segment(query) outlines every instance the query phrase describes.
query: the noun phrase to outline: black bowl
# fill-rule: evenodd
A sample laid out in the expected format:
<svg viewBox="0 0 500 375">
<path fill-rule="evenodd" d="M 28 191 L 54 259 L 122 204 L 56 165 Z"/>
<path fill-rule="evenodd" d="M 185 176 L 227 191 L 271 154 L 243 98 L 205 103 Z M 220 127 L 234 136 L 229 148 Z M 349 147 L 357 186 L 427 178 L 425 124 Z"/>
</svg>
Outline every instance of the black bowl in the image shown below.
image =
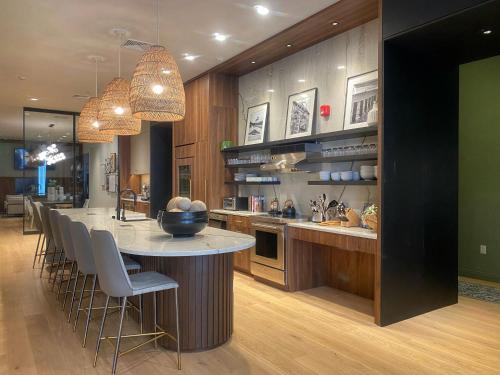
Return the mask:
<svg viewBox="0 0 500 375">
<path fill-rule="evenodd" d="M 159 210 L 157 218 L 158 224 L 165 232 L 170 234 L 174 237 L 188 237 L 193 236 L 204 229 L 208 223 L 208 215 L 207 211 L 191 212 L 170 212 L 163 210 Z"/>
</svg>

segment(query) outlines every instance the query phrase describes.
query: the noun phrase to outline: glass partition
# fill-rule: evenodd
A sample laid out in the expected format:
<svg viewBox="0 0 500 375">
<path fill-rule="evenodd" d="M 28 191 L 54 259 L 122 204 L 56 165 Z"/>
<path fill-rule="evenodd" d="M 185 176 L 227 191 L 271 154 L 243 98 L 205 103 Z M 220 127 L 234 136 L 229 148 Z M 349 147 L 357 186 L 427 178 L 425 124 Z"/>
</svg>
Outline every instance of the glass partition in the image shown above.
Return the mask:
<svg viewBox="0 0 500 375">
<path fill-rule="evenodd" d="M 54 111 L 28 108 L 24 108 L 23 119 L 24 144 L 14 149 L 14 168 L 22 171 L 23 178 L 16 179 L 15 184 L 16 194 L 23 194 L 24 206 L 24 233 L 36 232 L 30 201 L 38 201 L 53 208 L 64 208 L 81 207 L 84 199 L 83 158 L 80 145 L 75 143 L 75 126 L 77 119 L 77 114 L 70 112 Z"/>
</svg>

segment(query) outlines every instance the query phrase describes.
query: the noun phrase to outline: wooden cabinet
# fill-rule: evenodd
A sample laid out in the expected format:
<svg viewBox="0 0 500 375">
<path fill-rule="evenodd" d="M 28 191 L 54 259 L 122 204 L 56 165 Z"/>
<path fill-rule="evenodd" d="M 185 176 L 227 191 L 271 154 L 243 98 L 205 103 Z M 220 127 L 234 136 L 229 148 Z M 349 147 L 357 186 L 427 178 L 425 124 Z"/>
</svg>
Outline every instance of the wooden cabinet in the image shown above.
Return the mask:
<svg viewBox="0 0 500 375">
<path fill-rule="evenodd" d="M 185 85 L 186 103 L 186 112 L 184 120 L 173 124 L 174 151 L 173 162 L 173 189 L 174 195 L 180 195 L 189 196 L 192 200 L 196 199 L 203 200 L 209 208 L 221 208 L 223 197 L 234 195 L 236 191 L 234 186 L 224 184 L 226 171 L 224 167 L 224 158 L 220 151 L 220 145 L 223 140 L 231 140 L 235 142 L 237 133 L 238 82 L 237 77 L 219 74 L 209 73 Z"/>
<path fill-rule="evenodd" d="M 228 215 L 228 224 L 227 229 L 231 231 L 247 234 L 251 233 L 249 218 L 241 216 L 233 215 Z M 246 273 L 251 274 L 250 254 L 252 249 L 248 249 L 240 251 L 234 253 L 234 269 Z"/>
<path fill-rule="evenodd" d="M 138 135 L 130 137 L 130 151 L 131 155 L 130 162 L 130 173 L 134 175 L 150 174 L 150 133 L 149 129 L 150 127 L 149 122 L 142 122 L 142 132 Z"/>
<path fill-rule="evenodd" d="M 150 216 L 150 203 L 148 202 L 137 201 L 134 209 L 134 205 L 133 200 L 125 199 L 121 199 L 121 203 L 120 206 L 126 208 L 124 209 L 136 212 L 143 213 L 148 217 Z"/>
</svg>

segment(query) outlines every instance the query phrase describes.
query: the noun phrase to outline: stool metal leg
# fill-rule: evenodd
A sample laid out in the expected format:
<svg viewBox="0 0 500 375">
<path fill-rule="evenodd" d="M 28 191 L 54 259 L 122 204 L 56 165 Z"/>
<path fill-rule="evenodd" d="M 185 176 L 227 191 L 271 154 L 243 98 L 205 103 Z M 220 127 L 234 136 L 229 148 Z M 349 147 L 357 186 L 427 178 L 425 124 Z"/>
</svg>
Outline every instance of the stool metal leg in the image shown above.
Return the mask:
<svg viewBox="0 0 500 375">
<path fill-rule="evenodd" d="M 180 343 L 179 322 L 178 301 L 178 295 L 177 291 L 178 287 L 174 289 L 175 295 L 175 300 L 176 320 L 176 336 L 177 350 L 177 354 L 178 370 L 181 370 L 181 362 Z"/>
<path fill-rule="evenodd" d="M 76 290 L 78 282 L 79 275 L 79 271 L 77 267 L 76 274 L 76 276 L 75 281 L 73 287 L 71 301 L 68 315 L 68 319 L 67 322 L 70 323 L 73 309 L 75 298 Z"/>
<path fill-rule="evenodd" d="M 63 251 L 60 251 L 58 260 L 57 265 L 56 271 L 54 274 L 54 279 L 52 285 L 52 290 L 53 292 L 56 282 L 58 273 L 61 266 L 62 261 L 64 256 L 63 255 Z"/>
<path fill-rule="evenodd" d="M 58 286 L 57 296 L 56 298 L 58 301 L 60 296 L 62 285 L 64 281 L 65 266 L 66 266 L 67 259 L 64 255 L 63 259 L 62 270 Z M 71 276 L 71 274 L 70 277 L 68 280 L 68 286 Z M 75 262 L 72 262 L 72 266 L 73 264 Z"/>
<path fill-rule="evenodd" d="M 72 281 L 73 273 L 75 266 L 75 261 L 72 261 L 71 266 L 69 278 L 67 283 L 62 306 L 62 309 L 64 312 L 67 300 L 67 296 L 69 292 L 71 281 Z M 77 279 L 76 277 L 75 281 L 75 283 Z"/>
<path fill-rule="evenodd" d="M 94 275 L 90 297 L 88 308 L 87 317 L 85 327 L 84 336 L 82 346 L 83 348 L 84 346 L 85 349 L 88 332 L 88 330 L 91 318 L 95 289 L 96 285 L 97 275 Z"/>
<path fill-rule="evenodd" d="M 40 251 L 38 255 L 38 262 L 39 264 L 42 256 L 42 255 L 45 244 L 46 238 L 44 234 L 42 232 L 42 243 L 40 249 Z"/>
<path fill-rule="evenodd" d="M 99 350 L 104 327 L 108 309 L 110 298 L 111 297 L 107 296 L 106 299 L 104 310 L 102 318 L 98 335 L 96 345 L 96 350 L 93 365 L 94 368 L 96 366 Z"/>
<path fill-rule="evenodd" d="M 85 274 L 84 276 L 83 283 L 79 299 L 78 305 L 77 307 L 75 320 L 73 328 L 73 332 L 75 332 L 77 327 L 79 317 L 80 313 L 83 296 L 84 295 L 87 278 L 88 275 Z"/>
<path fill-rule="evenodd" d="M 39 249 L 41 237 L 42 235 L 42 234 L 40 231 L 38 238 L 35 254 L 33 259 L 33 263 L 32 268 L 34 269 L 35 264 L 37 256 L 38 256 Z"/>
<path fill-rule="evenodd" d="M 153 292 L 153 305 L 154 329 L 155 334 L 157 331 L 157 315 L 156 296 L 156 292 Z M 156 350 L 157 348 L 157 340 L 154 340 L 154 346 Z"/>
<path fill-rule="evenodd" d="M 46 247 L 43 255 L 43 259 L 39 277 L 42 278 L 44 268 L 46 261 L 47 253 L 50 247 L 50 239 L 47 239 L 46 243 Z"/>
<path fill-rule="evenodd" d="M 140 332 L 142 335 L 143 331 L 143 300 L 142 295 L 140 295 L 138 296 L 139 300 L 139 316 Z"/>
<path fill-rule="evenodd" d="M 114 357 L 113 356 L 112 375 L 115 375 L 118 357 L 121 338 L 122 329 L 123 321 L 126 309 L 126 307 L 127 297 L 123 297 L 123 300 L 121 308 L 119 327 L 116 341 Z"/>
</svg>

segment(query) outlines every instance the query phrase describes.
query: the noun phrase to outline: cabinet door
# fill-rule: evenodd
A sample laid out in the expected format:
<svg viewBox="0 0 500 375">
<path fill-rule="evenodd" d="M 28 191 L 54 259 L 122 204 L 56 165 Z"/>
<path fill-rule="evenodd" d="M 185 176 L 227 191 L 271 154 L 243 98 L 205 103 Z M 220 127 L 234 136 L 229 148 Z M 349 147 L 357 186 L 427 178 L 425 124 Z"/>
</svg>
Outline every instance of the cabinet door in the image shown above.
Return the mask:
<svg viewBox="0 0 500 375">
<path fill-rule="evenodd" d="M 197 129 L 198 123 L 197 119 L 199 108 L 197 98 L 197 81 L 195 80 L 185 86 L 185 115 L 184 120 L 173 123 L 174 135 L 174 145 L 177 146 L 191 144 L 195 143 L 197 140 Z"/>
<path fill-rule="evenodd" d="M 176 159 L 175 164 L 176 164 L 175 169 L 176 169 L 175 176 L 175 187 L 174 191 L 176 196 L 186 197 L 193 200 L 193 188 L 194 164 L 194 157 L 188 157 L 190 158 Z"/>
<path fill-rule="evenodd" d="M 247 217 L 242 217 L 234 215 L 228 215 L 228 230 L 241 233 L 247 234 L 251 233 L 249 221 Z M 239 271 L 250 274 L 251 273 L 250 260 L 250 255 L 251 249 L 234 252 L 234 268 Z"/>
</svg>

